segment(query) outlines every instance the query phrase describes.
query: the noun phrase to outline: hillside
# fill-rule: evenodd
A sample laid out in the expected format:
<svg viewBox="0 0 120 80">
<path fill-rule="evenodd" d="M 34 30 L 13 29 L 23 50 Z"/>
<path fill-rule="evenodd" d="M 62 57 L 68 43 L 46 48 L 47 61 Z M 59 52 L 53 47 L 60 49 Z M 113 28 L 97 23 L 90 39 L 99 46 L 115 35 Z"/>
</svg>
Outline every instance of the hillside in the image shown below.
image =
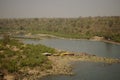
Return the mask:
<svg viewBox="0 0 120 80">
<path fill-rule="evenodd" d="M 88 39 L 94 36 L 101 36 L 105 38 L 106 39 L 112 40 L 118 42 L 120 42 L 120 16 L 113 16 L 109 17 L 87 17 L 71 18 L 32 18 L 16 19 L 0 19 L 0 30 L 1 32 L 8 31 L 26 31 L 32 33 L 46 33 L 55 35 L 70 38 L 86 38 Z"/>
</svg>

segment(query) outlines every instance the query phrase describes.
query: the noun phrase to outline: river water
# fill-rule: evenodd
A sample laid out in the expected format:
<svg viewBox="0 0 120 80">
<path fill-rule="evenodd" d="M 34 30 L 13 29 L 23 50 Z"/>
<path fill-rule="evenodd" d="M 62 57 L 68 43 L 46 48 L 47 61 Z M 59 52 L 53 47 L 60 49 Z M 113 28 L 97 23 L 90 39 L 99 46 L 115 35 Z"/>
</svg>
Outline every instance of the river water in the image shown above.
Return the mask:
<svg viewBox="0 0 120 80">
<path fill-rule="evenodd" d="M 50 47 L 57 48 L 57 49 L 70 51 L 77 52 L 84 52 L 97 55 L 98 56 L 107 57 L 116 58 L 120 58 L 120 45 L 113 44 L 102 42 L 97 41 L 81 40 L 77 40 L 61 39 L 51 39 L 35 40 L 26 39 L 22 41 L 25 43 L 32 44 L 43 44 Z M 72 76 L 58 75 L 52 75 L 44 77 L 38 80 L 120 80 L 120 64 L 113 64 L 109 65 L 104 63 L 85 62 L 74 62 L 73 64 L 72 62 L 73 68 L 73 72 L 76 74 Z"/>
<path fill-rule="evenodd" d="M 106 57 L 119 58 L 120 58 L 120 45 L 113 44 L 102 42 L 97 41 L 83 40 L 78 40 L 62 39 L 50 39 L 36 40 L 26 39 L 25 38 L 24 43 L 33 44 L 43 44 L 50 47 L 56 48 L 62 50 L 70 51 L 75 52 L 85 52 L 90 54 L 94 54 L 98 56 Z"/>
<path fill-rule="evenodd" d="M 56 75 L 48 76 L 44 77 L 38 80 L 120 80 L 120 66 L 119 64 L 115 64 L 111 65 L 100 63 L 86 62 L 74 62 L 73 67 L 73 73 L 76 73 L 72 76 L 58 75 L 54 76 Z"/>
</svg>

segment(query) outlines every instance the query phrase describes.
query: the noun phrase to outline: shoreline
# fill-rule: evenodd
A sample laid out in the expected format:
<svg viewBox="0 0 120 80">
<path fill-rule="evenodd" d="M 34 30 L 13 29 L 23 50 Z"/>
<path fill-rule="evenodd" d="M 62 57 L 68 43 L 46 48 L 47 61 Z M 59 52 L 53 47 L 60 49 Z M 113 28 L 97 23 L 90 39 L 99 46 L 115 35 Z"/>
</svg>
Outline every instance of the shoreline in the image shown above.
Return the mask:
<svg viewBox="0 0 120 80">
<path fill-rule="evenodd" d="M 74 73 L 72 71 L 72 65 L 70 64 L 71 62 L 80 61 L 96 62 L 100 62 L 108 64 L 119 63 L 120 63 L 120 59 L 109 58 L 101 57 L 94 55 L 92 55 L 88 53 L 80 53 L 76 55 L 76 53 L 73 53 L 65 51 L 64 52 L 62 51 L 59 52 L 59 50 L 56 51 L 58 52 L 54 53 L 58 55 L 55 55 L 47 56 L 49 61 L 51 61 L 52 67 L 51 69 L 46 69 L 42 70 L 40 66 L 34 67 L 33 69 L 27 68 L 29 67 L 25 68 L 25 70 L 19 72 L 21 72 L 20 74 L 18 73 L 20 79 L 22 77 L 23 79 L 21 80 L 34 80 L 32 79 L 36 80 L 42 77 L 49 75 L 74 75 Z M 100 41 L 104 42 L 104 40 L 89 39 L 92 41 Z M 63 39 L 67 39 L 69 38 L 64 38 L 56 37 L 55 38 Z M 71 40 L 82 40 L 80 39 L 68 39 Z M 43 39 L 46 39 L 46 35 L 42 36 L 45 38 Z M 115 43 L 111 42 L 113 43 L 111 44 L 117 44 Z M 89 40 L 87 39 L 82 39 L 85 40 Z M 107 41 L 108 43 L 111 41 Z M 47 38 L 49 38 L 48 35 Z M 16 77 L 16 75 L 13 76 Z M 60 55 L 63 54 L 65 55 Z M 32 36 L 34 36 L 33 34 Z M 51 36 L 50 38 L 52 38 Z M 65 54 L 66 53 L 68 54 Z"/>
<path fill-rule="evenodd" d="M 120 45 L 120 42 L 117 42 L 105 39 L 91 39 L 93 38 L 87 39 L 82 39 L 68 38 L 62 37 L 49 34 L 45 34 L 39 33 L 41 34 L 35 34 L 33 35 L 29 33 L 24 36 L 28 38 L 28 39 L 32 38 L 33 39 L 41 39 L 52 38 L 63 39 L 76 40 L 86 40 L 95 41 L 99 41 L 107 43 L 115 44 Z M 35 36 L 37 37 L 32 37 Z"/>
<path fill-rule="evenodd" d="M 40 71 L 40 73 L 38 72 L 40 74 L 36 75 L 35 74 L 33 71 L 32 75 L 34 75 L 29 78 L 34 78 L 36 80 L 35 78 L 37 78 L 37 80 L 39 79 L 39 80 L 43 77 L 50 75 L 66 75 L 71 76 L 75 74 L 75 73 L 72 72 L 73 68 L 71 64 L 73 62 L 79 61 L 82 62 L 80 61 L 85 62 L 83 61 L 98 63 L 98 62 L 103 63 L 105 63 L 109 65 L 114 64 L 119 64 L 120 63 L 120 59 L 107 58 L 103 57 L 94 56 L 89 54 L 85 55 L 84 54 L 82 55 L 77 55 L 71 56 L 67 55 L 63 56 L 48 56 L 48 58 L 52 63 L 52 69 L 47 70 L 43 71 Z M 27 80 L 29 80 L 28 78 Z"/>
<path fill-rule="evenodd" d="M 66 75 L 71 76 L 75 74 L 72 72 L 73 68 L 71 64 L 72 62 L 81 61 L 79 62 L 83 61 L 82 62 L 86 61 L 88 62 L 92 62 L 99 63 L 97 62 L 103 63 L 110 64 L 108 65 L 115 64 L 120 64 L 120 59 L 109 58 L 96 56 L 97 55 L 93 55 L 86 53 L 81 53 L 75 54 L 77 53 L 67 52 L 68 51 L 62 52 L 63 51 L 59 52 L 57 49 L 57 52 L 54 54 L 50 56 L 47 56 L 48 59 L 51 63 L 52 67 L 49 69 L 41 69 L 41 67 L 39 66 L 32 68 L 27 67 L 19 72 L 21 73 L 17 75 L 19 76 L 15 75 L 17 74 L 9 75 L 9 74 L 4 77 L 6 77 L 10 78 L 10 77 L 22 80 L 39 80 L 43 77 L 50 75 Z M 65 54 L 66 53 L 68 54 Z M 62 55 L 63 54 L 65 55 Z"/>
<path fill-rule="evenodd" d="M 28 34 L 24 34 L 22 37 L 18 36 L 20 37 L 16 36 L 12 36 L 12 38 L 16 38 L 29 39 L 33 39 L 38 40 L 50 38 L 62 39 L 75 40 L 86 40 L 95 41 L 99 41 L 107 43 L 115 44 L 120 45 L 120 42 L 116 42 L 111 40 L 103 39 L 97 39 L 97 38 L 93 39 L 95 36 L 90 38 L 91 39 L 86 39 L 82 38 L 78 39 L 74 38 L 68 38 L 54 35 L 50 34 L 46 34 L 42 33 L 36 34 L 26 33 Z M 16 34 L 14 35 L 18 35 L 20 34 Z M 98 38 L 99 38 L 101 37 L 98 36 Z"/>
<path fill-rule="evenodd" d="M 80 38 L 82 39 L 69 38 L 62 37 L 49 34 L 36 34 L 39 35 L 43 35 L 43 37 L 47 37 L 54 38 L 63 39 L 76 40 L 89 40 L 96 41 L 100 41 L 108 43 L 116 44 L 120 45 L 120 42 L 117 42 L 105 39 L 97 39 L 99 40 L 95 39 L 91 39 L 93 38 L 88 39 L 84 39 Z"/>
<path fill-rule="evenodd" d="M 107 40 L 101 40 L 104 42 L 114 44 L 120 45 L 120 43 L 118 42 L 111 41 Z"/>
</svg>

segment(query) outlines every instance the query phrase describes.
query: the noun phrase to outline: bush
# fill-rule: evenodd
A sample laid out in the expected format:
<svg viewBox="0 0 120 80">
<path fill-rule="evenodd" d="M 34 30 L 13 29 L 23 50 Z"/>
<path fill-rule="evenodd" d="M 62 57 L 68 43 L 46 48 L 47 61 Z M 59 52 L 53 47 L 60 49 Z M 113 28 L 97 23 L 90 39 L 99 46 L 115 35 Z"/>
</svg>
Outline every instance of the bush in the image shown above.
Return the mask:
<svg viewBox="0 0 120 80">
<path fill-rule="evenodd" d="M 6 60 L 2 63 L 1 67 L 4 71 L 4 69 L 9 70 L 7 71 L 12 73 L 13 72 L 17 72 L 19 70 L 17 65 L 17 61 L 13 60 Z"/>
<path fill-rule="evenodd" d="M 3 34 L 3 45 L 4 45 L 8 44 L 10 40 L 10 36 L 7 34 Z"/>
<path fill-rule="evenodd" d="M 36 55 L 30 55 L 32 56 L 28 56 L 27 58 L 21 60 L 21 65 L 22 67 L 27 66 L 32 67 L 39 66 L 43 66 L 41 65 L 47 61 L 47 57 L 46 57 L 42 55 L 38 55 L 34 56 Z"/>
<path fill-rule="evenodd" d="M 3 45 L 0 46 L 0 50 L 5 51 L 1 54 L 0 55 L 0 69 L 3 69 L 8 70 L 6 71 L 13 73 L 11 72 L 15 72 L 20 71 L 18 70 L 24 67 L 29 67 L 33 68 L 37 66 L 41 66 L 43 68 L 44 66 L 44 69 L 49 68 L 51 68 L 51 64 L 47 58 L 46 56 L 42 55 L 42 53 L 47 52 L 51 53 L 55 53 L 55 49 L 51 48 L 45 46 L 40 44 L 38 45 L 26 45 L 26 47 L 22 47 L 23 45 L 24 44 L 19 42 L 19 41 L 11 39 L 8 44 L 10 45 L 10 48 L 9 48 Z M 13 51 L 11 48 L 13 46 L 15 46 L 21 50 L 22 50 L 22 52 L 18 51 Z"/>
</svg>

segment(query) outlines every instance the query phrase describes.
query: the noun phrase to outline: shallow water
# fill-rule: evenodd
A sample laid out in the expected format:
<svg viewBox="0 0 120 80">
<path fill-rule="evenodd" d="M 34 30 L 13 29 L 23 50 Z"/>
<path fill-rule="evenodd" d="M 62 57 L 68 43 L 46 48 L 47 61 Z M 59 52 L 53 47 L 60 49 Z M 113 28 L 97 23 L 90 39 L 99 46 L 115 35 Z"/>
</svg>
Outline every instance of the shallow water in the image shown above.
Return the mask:
<svg viewBox="0 0 120 80">
<path fill-rule="evenodd" d="M 77 40 L 61 39 L 51 39 L 35 40 L 26 39 L 22 41 L 25 43 L 30 44 L 44 44 L 44 45 L 59 49 L 64 50 L 76 52 L 84 52 L 97 55 L 98 56 L 109 57 L 116 58 L 120 58 L 120 45 L 113 44 L 102 42 L 97 41 L 81 40 Z M 120 80 L 120 64 L 114 64 L 110 65 L 102 63 L 86 62 L 74 62 L 73 65 L 73 72 L 76 74 L 72 76 L 58 75 L 52 75 L 44 77 L 41 79 L 38 80 Z"/>
<path fill-rule="evenodd" d="M 54 76 L 54 75 L 44 77 L 38 80 L 120 80 L 120 64 L 115 64 L 111 65 L 100 63 L 85 62 L 75 62 L 73 67 L 73 69 L 74 67 L 73 72 L 76 74 L 72 76 L 58 75 Z"/>
<path fill-rule="evenodd" d="M 48 46 L 62 50 L 70 51 L 75 52 L 85 52 L 90 54 L 94 54 L 98 56 L 106 57 L 119 58 L 120 58 L 120 52 L 119 48 L 120 50 L 120 45 L 113 44 L 102 42 L 97 41 L 83 40 L 77 40 L 61 39 L 51 39 L 35 40 L 26 39 L 25 38 L 24 43 L 34 44 L 38 44 L 40 43 L 45 45 Z"/>
</svg>

